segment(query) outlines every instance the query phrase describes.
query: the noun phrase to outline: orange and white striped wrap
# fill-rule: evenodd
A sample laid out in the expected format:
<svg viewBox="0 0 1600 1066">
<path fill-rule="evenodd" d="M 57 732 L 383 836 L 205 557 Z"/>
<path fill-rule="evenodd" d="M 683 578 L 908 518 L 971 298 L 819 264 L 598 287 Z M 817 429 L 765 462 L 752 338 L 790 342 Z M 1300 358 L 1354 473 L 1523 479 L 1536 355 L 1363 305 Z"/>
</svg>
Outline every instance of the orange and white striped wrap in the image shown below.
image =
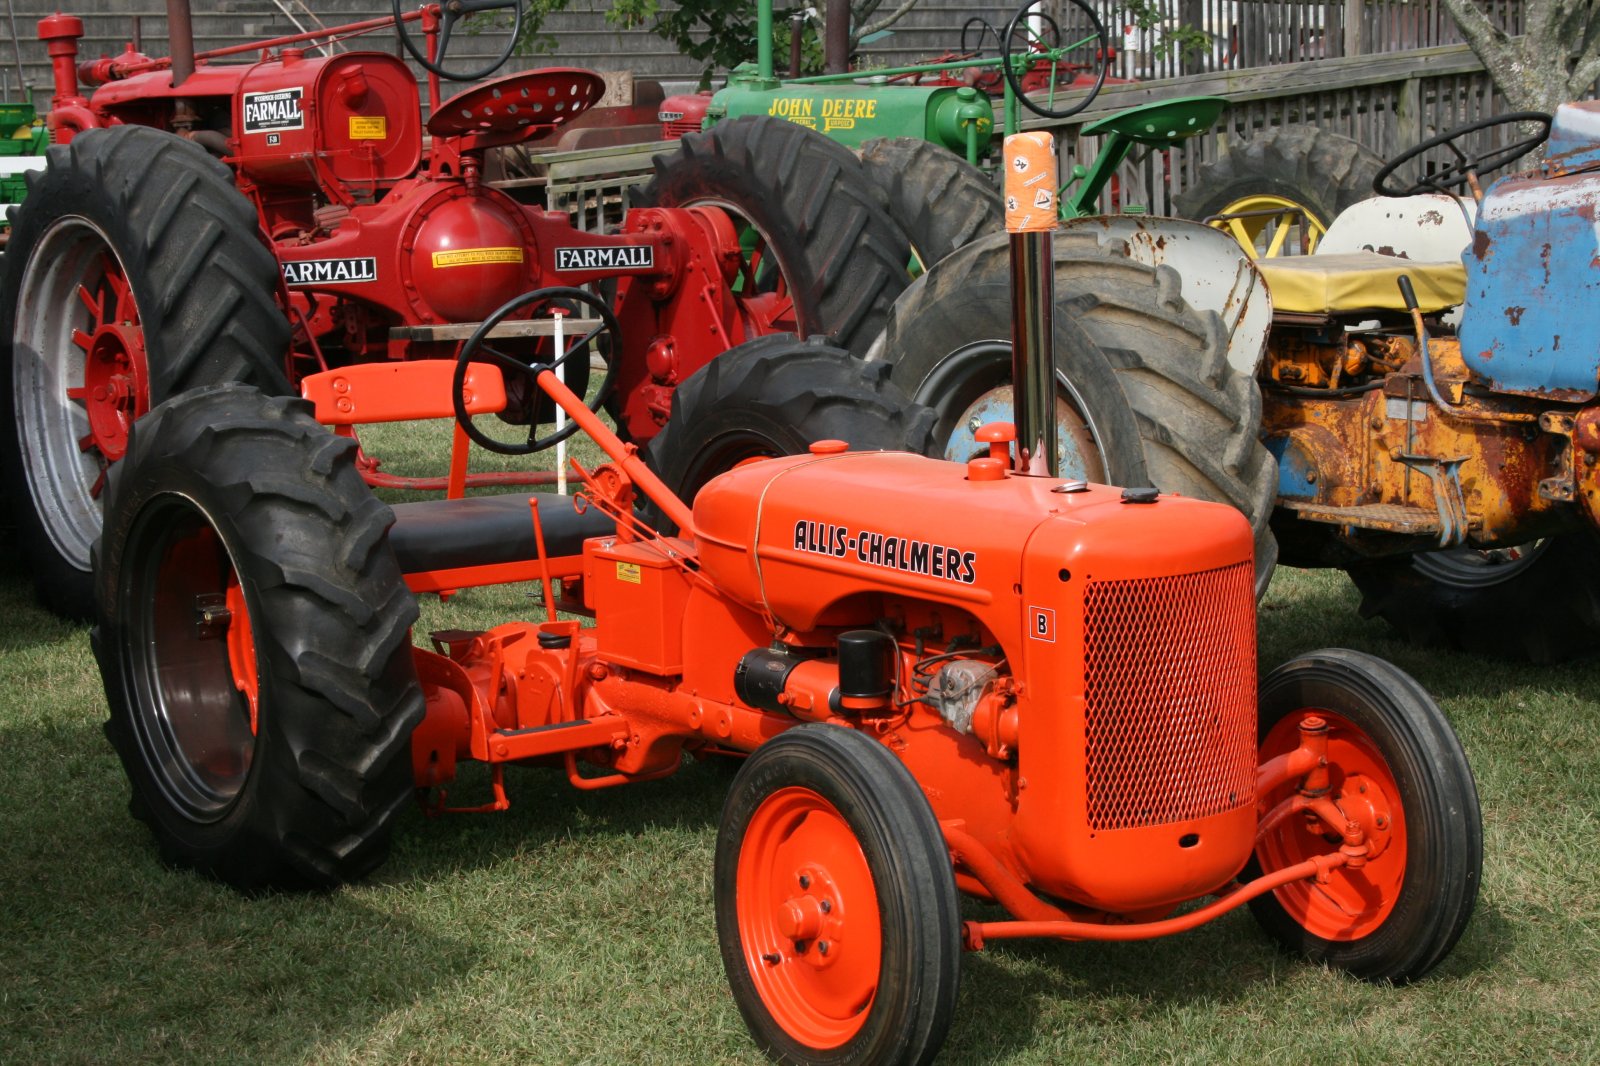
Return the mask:
<svg viewBox="0 0 1600 1066">
<path fill-rule="evenodd" d="M 1006 229 L 1011 233 L 1051 231 L 1057 224 L 1057 162 L 1054 137 L 1049 132 L 1033 131 L 1009 135 L 1004 140 L 1002 154 L 1005 173 L 1004 190 Z"/>
</svg>

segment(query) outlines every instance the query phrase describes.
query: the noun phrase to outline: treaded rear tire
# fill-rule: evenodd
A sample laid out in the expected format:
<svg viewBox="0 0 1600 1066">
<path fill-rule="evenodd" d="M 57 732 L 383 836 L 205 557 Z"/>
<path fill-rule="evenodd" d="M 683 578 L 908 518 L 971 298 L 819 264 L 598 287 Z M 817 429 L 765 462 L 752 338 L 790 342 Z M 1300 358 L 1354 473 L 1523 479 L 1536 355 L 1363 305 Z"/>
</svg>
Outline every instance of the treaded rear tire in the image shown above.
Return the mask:
<svg viewBox="0 0 1600 1066">
<path fill-rule="evenodd" d="M 1054 243 L 1056 274 L 1055 342 L 1058 381 L 1089 421 L 1100 465 L 1087 474 L 1119 485 L 1144 486 L 1230 504 L 1247 516 L 1254 531 L 1257 596 L 1263 593 L 1276 563 L 1277 546 L 1268 524 L 1277 488 L 1276 463 L 1258 438 L 1262 402 L 1255 380 L 1226 363 L 1227 336 L 1215 312 L 1197 312 L 1183 299 L 1181 277 L 1170 266 L 1150 267 L 1133 261 L 1091 233 L 1057 233 Z M 1009 381 L 1010 311 L 1009 251 L 1006 233 L 979 239 L 952 254 L 914 282 L 897 303 L 880 343 L 868 357 L 892 364 L 892 379 L 916 401 L 936 409 L 935 454 L 942 454 L 974 397 Z M 980 344 L 1005 355 L 954 377 L 938 373 L 948 358 Z"/>
<path fill-rule="evenodd" d="M 863 143 L 860 156 L 870 178 L 885 193 L 889 214 L 908 237 L 923 270 L 974 239 L 1004 229 L 1004 214 L 1000 192 L 988 176 L 945 148 L 915 137 L 874 138 Z"/>
<path fill-rule="evenodd" d="M 313 420 L 309 404 L 235 385 L 202 389 L 163 403 L 137 424 L 129 456 L 112 471 L 105 533 L 96 551 L 97 622 L 92 637 L 111 711 L 107 732 L 132 783 L 132 812 L 150 825 L 166 863 L 191 867 L 243 890 L 332 886 L 366 874 L 384 859 L 392 826 L 412 793 L 409 736 L 425 710 L 408 633 L 418 611 L 386 540 L 394 513 L 370 494 L 355 467 L 355 442 L 332 435 Z M 254 724 L 241 675 L 253 662 L 260 708 Z M 228 606 L 220 625 L 201 612 Z"/>
<path fill-rule="evenodd" d="M 1222 212 L 1242 198 L 1266 195 L 1283 199 L 1306 208 L 1323 230 L 1349 205 L 1373 197 L 1373 180 L 1385 161 L 1356 140 L 1312 126 L 1287 125 L 1261 131 L 1245 141 L 1233 143 L 1230 151 L 1201 166 L 1192 184 L 1174 200 L 1174 214 L 1199 221 Z"/>
<path fill-rule="evenodd" d="M 688 504 L 707 480 L 752 457 L 803 454 L 812 442 L 827 439 L 843 440 L 857 450 L 904 450 L 926 455 L 931 449 L 932 411 L 909 402 L 891 381 L 887 365 L 866 363 L 816 337 L 805 340 L 787 334 L 763 337 L 731 349 L 691 376 L 675 391 L 670 420 L 645 450 L 646 462 Z"/>
<path fill-rule="evenodd" d="M 275 392 L 290 392 L 284 364 L 291 331 L 274 298 L 279 286 L 278 262 L 260 238 L 256 212 L 235 186 L 232 172 L 194 143 L 155 129 L 132 125 L 82 132 L 67 145 L 49 148 L 47 170 L 28 174 L 28 199 L 12 214 L 13 228 L 0 287 L 0 407 L 14 422 L 0 437 L 0 467 L 18 526 L 20 546 L 43 604 L 60 615 L 86 621 L 93 611 L 89 553 L 104 513 L 95 494 L 97 450 L 83 451 L 77 442 L 87 426 L 64 391 L 82 383 L 84 356 L 68 339 L 73 327 L 92 318 L 76 298 L 63 298 L 64 307 L 18 307 L 24 298 L 48 299 L 76 285 L 62 253 L 79 257 L 84 280 L 96 284 L 95 246 L 107 250 L 131 287 L 142 332 L 149 384 L 140 409 L 197 386 L 243 380 Z M 24 337 L 38 338 L 49 351 L 20 350 Z"/>
<path fill-rule="evenodd" d="M 894 300 L 906 284 L 909 247 L 905 237 L 885 212 L 882 200 L 853 153 L 830 139 L 789 121 L 762 116 L 743 116 L 683 137 L 676 151 L 654 157 L 655 176 L 638 197 L 640 205 L 669 207 L 708 203 L 729 203 L 763 235 L 790 288 L 801 335 L 822 335 L 858 355 L 864 352 L 881 330 Z"/>
<path fill-rule="evenodd" d="M 1600 536 L 1588 529 L 1552 536 L 1527 563 L 1511 563 L 1457 580 L 1450 566 L 1438 567 L 1428 555 L 1384 560 L 1347 568 L 1351 579 L 1362 594 L 1361 615 L 1382 618 L 1410 643 L 1426 646 L 1442 646 L 1498 659 L 1548 664 L 1595 652 L 1600 646 Z"/>
</svg>

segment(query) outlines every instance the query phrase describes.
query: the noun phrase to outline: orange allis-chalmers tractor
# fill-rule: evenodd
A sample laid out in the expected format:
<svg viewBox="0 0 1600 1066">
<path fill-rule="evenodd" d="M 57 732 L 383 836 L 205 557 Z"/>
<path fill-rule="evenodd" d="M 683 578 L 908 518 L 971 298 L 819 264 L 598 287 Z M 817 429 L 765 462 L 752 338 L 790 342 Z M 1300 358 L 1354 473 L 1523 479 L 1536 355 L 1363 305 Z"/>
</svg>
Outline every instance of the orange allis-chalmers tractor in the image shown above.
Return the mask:
<svg viewBox="0 0 1600 1066">
<path fill-rule="evenodd" d="M 688 755 L 748 755 L 727 794 L 716 846 L 713 907 L 729 983 L 753 1036 L 781 1062 L 916 1063 L 936 1055 L 955 1008 L 961 954 L 1002 939 L 1135 940 L 1185 931 L 1245 904 L 1285 947 L 1375 981 L 1419 978 L 1449 953 L 1473 911 L 1481 865 L 1481 821 L 1472 776 L 1455 735 L 1425 692 L 1392 665 L 1346 650 L 1308 653 L 1257 681 L 1251 528 L 1235 509 L 1188 498 L 1074 482 L 1035 471 L 1025 440 L 1047 439 L 1022 387 L 1018 422 L 982 428 L 991 453 L 962 464 L 828 440 L 848 414 L 870 411 L 868 447 L 928 434 L 932 413 L 910 407 L 869 363 L 787 336 L 736 346 L 684 384 L 664 433 L 681 452 L 728 469 L 683 502 L 544 364 L 530 373 L 608 456 L 575 499 L 526 493 L 384 506 L 358 476 L 354 445 L 318 425 L 306 404 L 235 385 L 202 389 L 159 405 L 135 426 L 127 459 L 113 470 L 97 567 L 96 648 L 111 709 L 110 733 L 164 857 L 244 887 L 338 884 L 379 864 L 395 819 L 415 790 L 430 811 L 452 810 L 446 791 L 464 759 L 492 767 L 492 810 L 506 806 L 505 766 L 548 765 L 585 790 L 672 775 Z M 548 618 L 411 642 L 415 590 L 492 582 L 524 563 L 543 585 Z M 1044 300 L 1021 290 L 1052 257 L 1021 233 L 1017 351 L 1027 383 Z M 962 921 L 959 892 L 998 903 L 1006 917 Z M 478 362 L 480 396 L 516 362 Z M 735 463 L 795 439 L 813 441 L 803 453 Z M 456 378 L 456 409 L 473 353 L 469 344 Z M 829 383 L 800 403 L 801 381 Z"/>
</svg>

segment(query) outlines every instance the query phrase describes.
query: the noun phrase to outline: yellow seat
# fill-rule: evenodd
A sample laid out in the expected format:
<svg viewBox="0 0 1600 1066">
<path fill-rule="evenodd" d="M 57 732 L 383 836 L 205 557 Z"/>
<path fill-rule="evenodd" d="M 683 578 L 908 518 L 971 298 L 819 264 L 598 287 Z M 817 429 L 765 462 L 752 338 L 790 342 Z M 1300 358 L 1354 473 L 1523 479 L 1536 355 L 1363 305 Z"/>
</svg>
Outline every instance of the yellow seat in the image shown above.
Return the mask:
<svg viewBox="0 0 1600 1066">
<path fill-rule="evenodd" d="M 1422 312 L 1440 311 L 1464 302 L 1467 276 L 1461 261 L 1421 262 L 1369 252 L 1354 252 L 1259 259 L 1256 264 L 1267 281 L 1274 311 L 1320 315 L 1366 311 L 1406 311 L 1396 280 L 1403 275 L 1409 275 Z"/>
</svg>

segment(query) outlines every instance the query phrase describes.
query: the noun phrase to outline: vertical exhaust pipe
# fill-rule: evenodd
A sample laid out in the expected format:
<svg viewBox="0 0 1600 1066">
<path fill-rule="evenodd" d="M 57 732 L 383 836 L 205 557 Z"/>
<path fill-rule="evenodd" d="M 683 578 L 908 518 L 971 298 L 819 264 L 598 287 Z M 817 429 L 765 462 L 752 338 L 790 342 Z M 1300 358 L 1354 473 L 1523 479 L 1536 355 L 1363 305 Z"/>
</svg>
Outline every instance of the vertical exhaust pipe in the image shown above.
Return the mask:
<svg viewBox="0 0 1600 1066">
<path fill-rule="evenodd" d="M 1047 132 L 1026 132 L 1005 137 L 1002 156 L 1006 226 L 1009 235 L 1011 271 L 1014 417 L 1016 432 L 1016 473 L 1038 476 L 1059 477 L 1059 456 L 1055 418 L 1056 391 L 1053 352 L 1054 273 L 1053 266 L 1053 233 L 1057 223 L 1057 162 L 1054 137 Z"/>
<path fill-rule="evenodd" d="M 189 0 L 167 0 L 166 6 L 168 25 L 170 65 L 173 88 L 179 87 L 194 71 L 195 55 L 191 14 Z M 197 123 L 197 115 L 190 100 L 180 97 L 174 103 L 173 126 L 180 135 L 189 133 Z"/>
</svg>

